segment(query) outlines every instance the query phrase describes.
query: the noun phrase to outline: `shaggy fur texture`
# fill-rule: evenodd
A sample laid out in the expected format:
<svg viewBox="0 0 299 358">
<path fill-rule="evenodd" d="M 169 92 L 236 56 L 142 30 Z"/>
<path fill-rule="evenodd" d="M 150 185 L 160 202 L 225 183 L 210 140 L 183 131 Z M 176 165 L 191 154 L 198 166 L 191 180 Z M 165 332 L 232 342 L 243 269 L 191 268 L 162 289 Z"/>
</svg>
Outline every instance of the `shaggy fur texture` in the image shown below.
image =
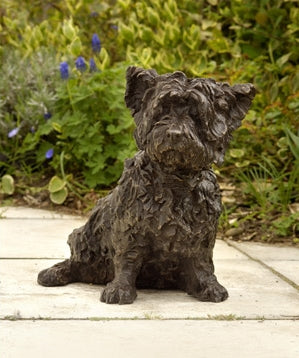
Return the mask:
<svg viewBox="0 0 299 358">
<path fill-rule="evenodd" d="M 221 212 L 220 192 L 215 175 L 210 167 L 212 163 L 221 164 L 232 133 L 241 123 L 250 106 L 255 94 L 252 84 L 239 84 L 231 87 L 226 83 L 218 83 L 211 79 L 188 79 L 181 71 L 160 76 L 154 71 L 129 66 L 127 73 L 127 88 L 125 98 L 127 106 L 131 109 L 136 123 L 135 138 L 139 150 L 134 158 L 126 160 L 124 171 L 118 185 L 108 196 L 99 200 L 85 225 L 73 231 L 68 240 L 71 250 L 71 258 L 39 273 L 38 282 L 45 286 L 56 286 L 78 281 L 99 284 L 107 284 L 101 295 L 102 302 L 124 304 L 133 302 L 136 297 L 136 288 L 164 288 L 181 289 L 203 301 L 221 302 L 229 296 L 226 289 L 219 284 L 214 274 L 213 255 L 218 219 Z"/>
</svg>

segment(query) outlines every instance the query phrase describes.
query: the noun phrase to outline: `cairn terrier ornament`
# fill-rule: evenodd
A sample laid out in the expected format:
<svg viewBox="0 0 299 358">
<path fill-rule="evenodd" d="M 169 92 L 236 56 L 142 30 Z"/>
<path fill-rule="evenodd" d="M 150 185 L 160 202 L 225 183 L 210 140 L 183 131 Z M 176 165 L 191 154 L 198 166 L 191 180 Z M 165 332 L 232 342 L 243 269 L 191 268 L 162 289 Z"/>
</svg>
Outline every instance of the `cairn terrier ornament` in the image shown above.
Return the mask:
<svg viewBox="0 0 299 358">
<path fill-rule="evenodd" d="M 136 288 L 181 289 L 202 301 L 220 302 L 228 297 L 227 290 L 219 284 L 214 274 L 213 255 L 218 219 L 221 212 L 220 192 L 216 177 L 211 168 L 212 163 L 221 164 L 234 130 L 239 127 L 248 110 L 255 95 L 255 90 L 252 84 L 239 84 L 232 86 L 209 79 L 188 79 L 183 72 L 161 75 L 154 71 L 130 66 L 127 70 L 127 87 L 125 97 L 126 104 L 131 110 L 136 124 L 135 139 L 139 150 L 134 158 L 125 161 L 125 167 L 117 187 L 107 196 L 98 201 L 86 224 L 69 235 L 68 241 L 71 251 L 71 258 L 38 273 L 38 283 L 45 286 L 59 286 L 74 282 L 82 282 L 106 285 L 101 295 L 101 302 L 125 304 L 132 303 L 136 297 Z"/>
</svg>

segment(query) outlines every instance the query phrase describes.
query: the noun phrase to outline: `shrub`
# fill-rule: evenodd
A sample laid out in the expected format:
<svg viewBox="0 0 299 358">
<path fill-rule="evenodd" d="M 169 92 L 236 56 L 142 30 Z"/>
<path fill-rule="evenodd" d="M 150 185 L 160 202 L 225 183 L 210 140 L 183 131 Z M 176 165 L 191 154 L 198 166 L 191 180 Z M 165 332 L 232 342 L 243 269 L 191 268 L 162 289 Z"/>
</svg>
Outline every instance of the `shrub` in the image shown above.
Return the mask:
<svg viewBox="0 0 299 358">
<path fill-rule="evenodd" d="M 55 178 L 54 193 L 65 188 L 72 178 L 91 187 L 99 188 L 103 185 L 113 185 L 121 171 L 123 159 L 134 152 L 135 147 L 131 137 L 133 128 L 132 120 L 123 103 L 125 63 L 155 68 L 160 73 L 182 70 L 189 76 L 212 77 L 219 81 L 238 82 L 253 82 L 258 91 L 251 110 L 234 136 L 224 167 L 219 170 L 237 184 L 263 180 L 268 185 L 247 188 L 248 194 L 245 203 L 255 210 L 256 206 L 272 219 L 275 230 L 282 233 L 297 218 L 295 214 L 286 224 L 276 220 L 280 212 L 286 218 L 290 206 L 299 201 L 294 193 L 298 190 L 297 169 L 298 161 L 294 159 L 293 138 L 298 138 L 299 85 L 298 50 L 299 10 L 291 0 L 253 0 L 249 2 L 220 0 L 106 0 L 101 2 L 92 0 L 71 0 L 46 2 L 23 0 L 21 12 L 17 0 L 2 0 L 0 7 L 1 18 L 0 53 L 2 58 L 0 90 L 0 150 L 1 174 L 34 176 L 41 172 L 49 178 L 61 176 L 63 171 L 67 173 L 61 180 Z M 258 193 L 252 189 L 261 189 Z"/>
<path fill-rule="evenodd" d="M 24 59 L 20 59 L 18 50 L 7 56 L 1 70 L 2 80 L 0 90 L 3 95 L 1 104 L 0 119 L 0 128 L 1 136 L 0 149 L 2 165 L 7 173 L 14 174 L 16 170 L 29 174 L 46 171 L 51 167 L 56 172 L 60 171 L 60 154 L 64 152 L 64 161 L 65 171 L 73 173 L 76 178 L 81 179 L 90 187 L 102 185 L 108 186 L 117 180 L 122 170 L 123 160 L 131 155 L 136 150 L 132 138 L 133 122 L 129 112 L 125 107 L 123 99 L 125 88 L 125 65 L 120 65 L 100 71 L 84 62 L 82 56 L 79 60 L 70 59 L 67 74 L 59 65 L 54 55 L 45 50 Z M 100 68 L 102 62 L 96 60 Z"/>
</svg>

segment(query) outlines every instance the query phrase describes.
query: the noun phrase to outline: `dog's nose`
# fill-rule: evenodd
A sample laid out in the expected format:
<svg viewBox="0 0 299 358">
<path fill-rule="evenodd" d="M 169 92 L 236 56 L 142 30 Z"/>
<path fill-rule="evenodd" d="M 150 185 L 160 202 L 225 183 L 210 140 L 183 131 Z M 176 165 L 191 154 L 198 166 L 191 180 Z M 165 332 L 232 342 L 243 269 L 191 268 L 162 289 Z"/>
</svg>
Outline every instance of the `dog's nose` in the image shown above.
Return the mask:
<svg viewBox="0 0 299 358">
<path fill-rule="evenodd" d="M 181 137 L 182 133 L 182 131 L 178 129 L 171 129 L 171 128 L 167 130 L 166 133 L 167 138 L 174 139 L 179 139 Z"/>
</svg>

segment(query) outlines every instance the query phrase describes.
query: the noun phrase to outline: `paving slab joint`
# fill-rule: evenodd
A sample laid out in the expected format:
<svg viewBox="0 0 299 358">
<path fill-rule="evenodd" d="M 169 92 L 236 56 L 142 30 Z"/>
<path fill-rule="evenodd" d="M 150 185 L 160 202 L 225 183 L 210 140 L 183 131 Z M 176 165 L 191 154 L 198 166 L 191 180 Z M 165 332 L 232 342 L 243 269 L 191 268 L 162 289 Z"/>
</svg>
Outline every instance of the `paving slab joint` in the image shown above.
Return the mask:
<svg viewBox="0 0 299 358">
<path fill-rule="evenodd" d="M 90 317 L 82 318 L 62 317 L 58 318 L 44 317 L 22 317 L 13 315 L 0 318 L 0 322 L 7 321 L 67 321 L 107 321 L 172 321 L 260 321 L 299 321 L 299 316 L 293 315 L 295 316 L 273 317 L 258 317 L 260 316 L 253 317 L 249 317 L 230 315 L 220 315 L 204 317 L 164 317 L 154 316 L 149 318 L 147 317 Z"/>
<path fill-rule="evenodd" d="M 250 255 L 244 250 L 243 250 L 236 245 L 231 241 L 227 239 L 224 239 L 224 240 L 227 244 L 246 256 L 251 260 L 258 263 L 259 264 L 270 271 L 284 281 L 290 285 L 298 291 L 299 291 L 299 285 L 298 285 L 287 277 L 282 274 L 281 273 L 270 266 L 266 264 L 262 261 Z"/>
</svg>

